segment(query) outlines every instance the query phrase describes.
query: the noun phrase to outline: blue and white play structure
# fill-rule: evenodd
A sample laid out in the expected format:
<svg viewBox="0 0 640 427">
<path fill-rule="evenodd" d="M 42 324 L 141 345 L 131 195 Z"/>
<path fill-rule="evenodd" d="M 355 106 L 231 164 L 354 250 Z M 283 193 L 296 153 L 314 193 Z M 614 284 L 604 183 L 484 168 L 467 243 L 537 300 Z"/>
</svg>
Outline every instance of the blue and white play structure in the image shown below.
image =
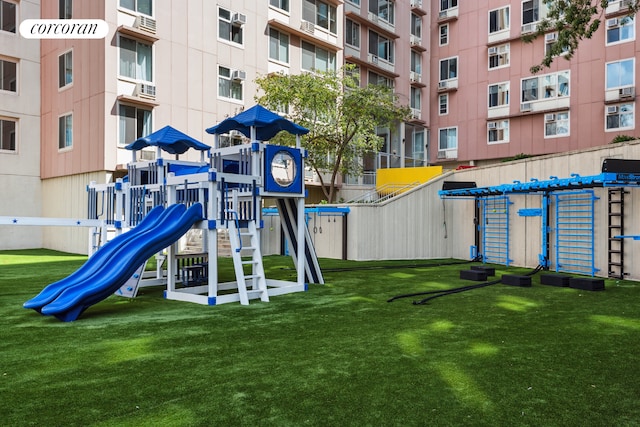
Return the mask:
<svg viewBox="0 0 640 427">
<path fill-rule="evenodd" d="M 236 302 L 247 305 L 251 299 L 269 300 L 272 296 L 307 290 L 307 283 L 324 283 L 310 235 L 303 219 L 305 202 L 304 169 L 305 151 L 301 148 L 300 138 L 307 130 L 259 106 L 255 106 L 206 130 L 215 136 L 212 148 L 168 126 L 127 146 L 133 153 L 127 177 L 108 184 L 91 183 L 87 186 L 89 219 L 85 225 L 94 227 L 96 251 L 79 270 L 62 280 L 45 287 L 41 293 L 24 303 L 24 307 L 67 321 L 73 321 L 90 306 L 114 294 L 133 297 L 141 286 L 166 285 L 165 298 L 208 305 Z M 262 222 L 262 200 L 266 197 L 275 199 L 298 275 L 295 282 L 268 279 L 263 268 L 260 240 Z M 228 233 L 236 281 L 220 283 L 218 279 L 218 237 L 222 232 Z M 204 250 L 198 253 L 179 253 L 178 240 L 190 230 L 201 230 Z M 251 140 L 249 144 L 218 148 L 218 135 L 239 131 Z M 271 145 L 264 142 L 283 130 L 296 136 L 296 147 Z M 157 148 L 155 161 L 138 161 L 137 151 L 150 146 Z M 200 162 L 178 160 L 178 156 L 190 149 L 200 150 Z M 143 270 L 147 260 L 155 254 L 159 267 L 151 275 Z M 116 236 L 100 246 L 109 232 Z M 162 158 L 162 152 L 175 155 L 175 159 Z"/>
</svg>

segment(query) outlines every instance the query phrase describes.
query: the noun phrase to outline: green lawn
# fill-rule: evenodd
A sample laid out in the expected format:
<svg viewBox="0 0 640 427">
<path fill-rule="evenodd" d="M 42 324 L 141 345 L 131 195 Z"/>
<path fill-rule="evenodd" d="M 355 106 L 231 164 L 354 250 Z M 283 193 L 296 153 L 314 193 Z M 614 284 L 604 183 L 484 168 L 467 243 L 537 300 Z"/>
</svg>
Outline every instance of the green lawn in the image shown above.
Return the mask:
<svg viewBox="0 0 640 427">
<path fill-rule="evenodd" d="M 0 422 L 2 426 L 517 426 L 640 426 L 640 284 L 627 281 L 607 281 L 605 292 L 588 292 L 540 285 L 536 275 L 530 289 L 499 284 L 436 299 L 425 305 L 412 305 L 412 298 L 385 302 L 397 294 L 455 287 L 470 284 L 457 278 L 464 265 L 428 266 L 429 261 L 375 262 L 350 262 L 321 259 L 327 285 L 311 285 L 308 292 L 273 297 L 269 304 L 253 300 L 249 307 L 232 304 L 210 307 L 162 299 L 162 289 L 142 289 L 137 299 L 129 300 L 113 296 L 87 310 L 77 321 L 65 323 L 22 308 L 22 303 L 39 292 L 44 286 L 73 272 L 85 258 L 46 250 L 0 252 Z M 270 278 L 294 279 L 290 258 L 268 257 L 264 262 Z M 497 266 L 498 274 L 529 271 Z"/>
</svg>

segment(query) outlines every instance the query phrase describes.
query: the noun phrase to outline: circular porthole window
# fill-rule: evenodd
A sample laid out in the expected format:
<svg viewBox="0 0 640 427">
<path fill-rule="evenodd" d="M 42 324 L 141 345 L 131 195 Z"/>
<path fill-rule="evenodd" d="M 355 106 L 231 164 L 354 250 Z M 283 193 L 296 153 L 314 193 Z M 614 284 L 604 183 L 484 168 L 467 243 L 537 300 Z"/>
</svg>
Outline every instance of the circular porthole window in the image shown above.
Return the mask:
<svg viewBox="0 0 640 427">
<path fill-rule="evenodd" d="M 297 173 L 295 161 L 292 155 L 288 151 L 281 150 L 274 155 L 271 162 L 271 174 L 275 182 L 282 187 L 288 187 L 294 182 Z"/>
</svg>

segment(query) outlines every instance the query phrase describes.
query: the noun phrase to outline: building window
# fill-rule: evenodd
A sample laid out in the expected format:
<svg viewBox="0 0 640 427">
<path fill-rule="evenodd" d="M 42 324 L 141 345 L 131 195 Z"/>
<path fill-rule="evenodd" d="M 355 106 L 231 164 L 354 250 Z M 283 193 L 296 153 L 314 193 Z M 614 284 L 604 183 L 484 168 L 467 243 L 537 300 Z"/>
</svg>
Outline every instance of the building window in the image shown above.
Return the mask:
<svg viewBox="0 0 640 427">
<path fill-rule="evenodd" d="M 569 135 L 569 111 L 563 112 L 547 114 L 544 115 L 545 126 L 545 130 L 544 134 L 545 138 L 556 137 L 563 137 Z"/>
<path fill-rule="evenodd" d="M 410 54 L 410 71 L 411 71 L 419 75 L 421 75 L 421 67 L 422 55 L 418 52 L 412 50 Z"/>
<path fill-rule="evenodd" d="M 0 119 L 0 151 L 16 151 L 16 121 L 8 119 Z"/>
<path fill-rule="evenodd" d="M 62 19 L 72 19 L 72 0 L 59 0 L 59 18 Z"/>
<path fill-rule="evenodd" d="M 411 87 L 410 90 L 410 107 L 413 109 L 417 110 L 421 110 L 421 89 L 417 87 Z"/>
<path fill-rule="evenodd" d="M 507 6 L 502 8 L 490 11 L 489 12 L 489 34 L 491 34 L 503 31 L 508 30 L 510 26 L 510 8 L 511 7 Z"/>
<path fill-rule="evenodd" d="M 12 33 L 16 33 L 16 24 L 17 20 L 16 13 L 16 4 L 5 0 L 0 0 L 0 30 Z"/>
<path fill-rule="evenodd" d="M 288 12 L 289 10 L 289 0 L 270 0 L 270 5 L 272 6 Z"/>
<path fill-rule="evenodd" d="M 510 62 L 510 44 L 509 43 L 498 46 L 493 46 L 488 49 L 489 65 L 489 69 L 494 69 L 509 66 Z"/>
<path fill-rule="evenodd" d="M 332 71 L 336 71 L 336 57 L 335 53 L 315 46 L 309 43 L 302 41 L 302 69 L 306 71 L 314 71 L 325 72 L 330 70 Z"/>
<path fill-rule="evenodd" d="M 125 145 L 130 144 L 139 138 L 151 134 L 152 130 L 152 111 L 147 109 L 126 105 L 119 105 L 119 145 Z"/>
<path fill-rule="evenodd" d="M 360 77 L 361 71 L 359 66 L 355 64 L 351 63 L 346 63 L 347 67 L 345 67 L 345 72 L 347 76 L 351 78 L 356 86 L 360 86 Z"/>
<path fill-rule="evenodd" d="M 545 34 L 545 55 L 549 54 L 549 53 L 552 48 L 557 42 L 557 40 L 558 34 L 554 32 L 555 33 L 549 33 Z M 560 54 L 560 55 L 564 55 L 568 53 L 569 52 L 569 48 L 568 46 L 564 46 Z"/>
<path fill-rule="evenodd" d="M 132 39 L 120 36 L 120 75 L 132 79 L 153 82 L 153 67 L 152 46 Z"/>
<path fill-rule="evenodd" d="M 623 104 L 605 106 L 606 118 L 605 116 L 606 129 L 607 131 L 614 130 L 635 129 L 634 104 L 632 103 L 627 103 Z"/>
<path fill-rule="evenodd" d="M 524 25 L 540 21 L 540 0 L 529 0 L 522 3 L 522 24 Z"/>
<path fill-rule="evenodd" d="M 506 83 L 502 83 L 491 85 L 489 85 L 488 94 L 488 107 L 491 108 L 505 106 L 509 106 L 509 82 L 504 82 Z"/>
<path fill-rule="evenodd" d="M 17 63 L 12 61 L 0 59 L 0 90 L 12 92 L 17 92 Z"/>
<path fill-rule="evenodd" d="M 522 80 L 522 102 L 528 102 L 569 96 L 569 88 L 570 76 L 569 71 L 565 71 L 556 73 L 525 79 Z"/>
<path fill-rule="evenodd" d="M 449 9 L 454 8 L 458 6 L 458 0 L 440 0 L 440 11 L 445 11 Z"/>
<path fill-rule="evenodd" d="M 439 45 L 442 46 L 449 44 L 448 43 L 449 24 L 444 24 L 439 26 Z"/>
<path fill-rule="evenodd" d="M 448 114 L 449 95 L 447 93 L 443 94 L 440 94 L 438 98 L 439 102 L 439 115 L 444 115 Z"/>
<path fill-rule="evenodd" d="M 373 72 L 369 72 L 368 75 L 368 83 L 374 85 L 379 85 L 384 86 L 389 88 L 393 88 L 394 84 L 393 79 L 391 79 Z"/>
<path fill-rule="evenodd" d="M 345 36 L 345 40 L 346 44 L 350 45 L 357 48 L 360 48 L 360 25 L 357 23 L 347 18 L 346 23 Z"/>
<path fill-rule="evenodd" d="M 455 79 L 457 78 L 457 63 L 458 57 L 454 57 L 445 59 L 440 61 L 440 71 L 439 80 L 443 81 Z"/>
<path fill-rule="evenodd" d="M 69 51 L 59 56 L 59 89 L 69 85 L 73 82 L 73 68 L 72 51 Z"/>
<path fill-rule="evenodd" d="M 488 144 L 493 144 L 504 143 L 509 142 L 509 120 L 501 120 L 497 121 L 493 121 L 487 123 Z"/>
<path fill-rule="evenodd" d="M 422 19 L 419 15 L 412 13 L 411 14 L 410 34 L 415 37 L 421 39 L 422 37 Z"/>
<path fill-rule="evenodd" d="M 606 65 L 606 89 L 613 89 L 628 86 L 634 86 L 634 58 L 624 60 L 608 63 Z"/>
<path fill-rule="evenodd" d="M 153 0 L 119 0 L 120 7 L 137 12 L 141 13 L 146 15 L 153 16 L 152 11 L 153 13 Z"/>
<path fill-rule="evenodd" d="M 394 0 L 369 0 L 369 11 L 380 19 L 381 19 L 393 25 L 394 23 Z"/>
<path fill-rule="evenodd" d="M 334 6 L 319 0 L 303 0 L 302 20 L 310 22 L 319 27 L 323 28 L 331 33 L 336 34 L 337 32 L 337 28 L 336 7 Z"/>
<path fill-rule="evenodd" d="M 218 83 L 218 95 L 219 97 L 242 101 L 243 97 L 243 87 L 242 80 L 234 76 L 231 69 L 225 67 L 219 66 Z"/>
<path fill-rule="evenodd" d="M 243 44 L 243 27 L 244 21 L 240 19 L 233 19 L 237 15 L 232 13 L 232 12 L 222 8 L 219 8 L 219 18 L 218 22 L 219 26 L 219 38 L 225 40 L 239 44 Z"/>
<path fill-rule="evenodd" d="M 628 16 L 610 19 L 606 20 L 607 34 L 606 45 L 613 44 L 634 40 L 635 38 L 635 22 L 634 17 Z"/>
<path fill-rule="evenodd" d="M 394 63 L 394 44 L 392 40 L 377 33 L 369 30 L 369 53 L 378 57 L 390 63 Z"/>
<path fill-rule="evenodd" d="M 269 57 L 270 59 L 284 63 L 289 63 L 289 36 L 274 29 L 270 27 L 269 34 Z"/>
<path fill-rule="evenodd" d="M 219 148 L 224 148 L 233 146 L 242 145 L 244 142 L 241 136 L 233 135 L 219 135 L 218 138 L 218 144 Z"/>
<path fill-rule="evenodd" d="M 444 151 L 457 150 L 458 145 L 457 134 L 457 127 L 452 127 L 450 128 L 444 128 L 439 130 L 439 151 Z"/>
<path fill-rule="evenodd" d="M 72 147 L 73 141 L 73 119 L 72 114 L 68 114 L 59 117 L 59 142 L 58 149 L 64 149 Z"/>
</svg>

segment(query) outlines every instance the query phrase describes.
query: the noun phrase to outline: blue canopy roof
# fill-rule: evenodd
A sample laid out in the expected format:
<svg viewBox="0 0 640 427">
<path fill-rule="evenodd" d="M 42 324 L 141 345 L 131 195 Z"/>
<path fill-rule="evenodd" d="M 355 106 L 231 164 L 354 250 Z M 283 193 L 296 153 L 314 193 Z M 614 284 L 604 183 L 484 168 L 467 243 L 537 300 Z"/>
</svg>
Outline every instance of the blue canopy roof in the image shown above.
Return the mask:
<svg viewBox="0 0 640 427">
<path fill-rule="evenodd" d="M 202 151 L 208 150 L 212 147 L 202 143 L 170 126 L 166 126 L 161 129 L 146 136 L 138 139 L 124 148 L 130 150 L 138 150 L 150 146 L 156 146 L 171 154 L 182 154 L 191 148 Z"/>
<path fill-rule="evenodd" d="M 220 134 L 227 133 L 232 130 L 236 130 L 242 133 L 247 137 L 251 137 L 250 131 L 252 126 L 256 128 L 256 137 L 258 140 L 265 141 L 270 139 L 283 130 L 295 135 L 302 135 L 307 134 L 309 130 L 292 122 L 273 112 L 259 105 L 255 105 L 233 117 L 225 119 L 217 125 L 206 129 L 206 132 L 213 134 Z"/>
</svg>

